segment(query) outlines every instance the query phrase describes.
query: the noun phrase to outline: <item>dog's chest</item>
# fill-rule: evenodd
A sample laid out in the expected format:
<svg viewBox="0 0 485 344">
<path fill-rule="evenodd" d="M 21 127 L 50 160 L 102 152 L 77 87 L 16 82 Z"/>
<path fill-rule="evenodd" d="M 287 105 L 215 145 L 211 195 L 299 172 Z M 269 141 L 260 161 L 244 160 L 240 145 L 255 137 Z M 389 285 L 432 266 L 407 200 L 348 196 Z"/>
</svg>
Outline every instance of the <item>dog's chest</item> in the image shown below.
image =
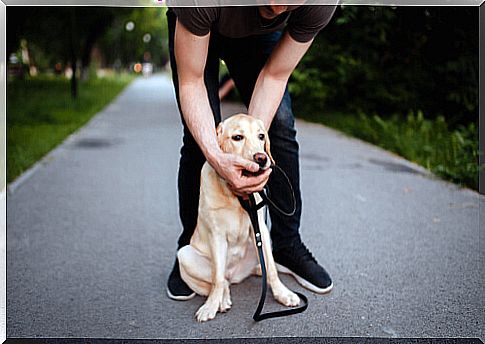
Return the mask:
<svg viewBox="0 0 485 344">
<path fill-rule="evenodd" d="M 236 262 L 240 260 L 244 255 L 246 251 L 248 244 L 251 240 L 251 234 L 250 219 L 244 211 L 238 217 L 238 219 L 233 219 L 239 223 L 229 227 L 226 233 L 226 237 L 228 246 L 228 254 L 227 259 L 231 262 Z"/>
<path fill-rule="evenodd" d="M 234 246 L 245 245 L 250 237 L 250 220 L 247 214 L 242 210 L 233 220 L 234 222 L 232 226 L 227 227 L 226 235 L 227 241 L 229 246 Z"/>
</svg>

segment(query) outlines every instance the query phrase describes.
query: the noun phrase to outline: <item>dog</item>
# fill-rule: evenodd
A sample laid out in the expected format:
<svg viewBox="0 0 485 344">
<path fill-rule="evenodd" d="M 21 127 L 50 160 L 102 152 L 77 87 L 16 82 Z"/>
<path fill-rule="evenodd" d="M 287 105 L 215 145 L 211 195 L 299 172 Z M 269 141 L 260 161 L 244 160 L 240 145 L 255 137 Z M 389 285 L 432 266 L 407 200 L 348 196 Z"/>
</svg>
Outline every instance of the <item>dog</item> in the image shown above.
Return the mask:
<svg viewBox="0 0 485 344">
<path fill-rule="evenodd" d="M 217 312 L 226 312 L 232 307 L 229 284 L 237 284 L 252 275 L 261 275 L 261 267 L 259 263 L 256 245 L 249 216 L 240 204 L 238 198 L 232 193 L 227 184 L 206 161 L 201 172 L 201 182 L 197 225 L 189 245 L 182 247 L 177 253 L 182 278 L 195 293 L 207 297 L 206 301 L 196 312 L 196 321 L 203 322 L 213 319 Z M 243 114 L 237 114 L 220 123 L 216 129 L 218 144 L 224 152 L 235 154 L 258 163 L 262 171 L 268 169 L 273 161 L 270 151 L 270 143 L 267 132 L 262 121 L 251 116 Z M 272 253 L 269 231 L 264 221 L 263 209 L 259 209 L 258 216 L 266 265 L 268 283 L 276 300 L 285 306 L 294 307 L 300 304 L 300 298 L 285 286 L 279 278 Z M 257 202 L 261 201 L 260 195 L 255 194 Z"/>
</svg>

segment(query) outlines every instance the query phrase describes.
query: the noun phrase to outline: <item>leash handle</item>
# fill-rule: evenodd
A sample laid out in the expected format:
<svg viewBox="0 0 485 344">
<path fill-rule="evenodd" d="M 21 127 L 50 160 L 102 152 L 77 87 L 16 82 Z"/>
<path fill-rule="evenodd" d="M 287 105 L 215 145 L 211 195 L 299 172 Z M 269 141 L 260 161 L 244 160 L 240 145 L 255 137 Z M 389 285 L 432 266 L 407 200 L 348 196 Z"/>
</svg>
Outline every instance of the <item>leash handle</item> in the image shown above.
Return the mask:
<svg viewBox="0 0 485 344">
<path fill-rule="evenodd" d="M 253 320 L 257 322 L 267 319 L 280 317 L 292 315 L 304 312 L 307 309 L 308 305 L 308 300 L 306 296 L 298 292 L 294 291 L 293 292 L 298 295 L 301 300 L 304 304 L 303 305 L 296 308 L 292 308 L 284 310 L 261 314 L 261 313 L 262 312 L 257 310 L 253 316 Z"/>
<path fill-rule="evenodd" d="M 239 200 L 244 209 L 248 212 L 254 230 L 255 238 L 262 274 L 262 290 L 260 299 L 256 310 L 253 316 L 253 319 L 258 322 L 262 320 L 296 314 L 300 313 L 306 310 L 308 306 L 308 299 L 302 293 L 295 292 L 303 302 L 303 305 L 298 307 L 274 312 L 265 313 L 261 314 L 265 302 L 267 290 L 267 274 L 263 250 L 262 236 L 260 230 L 257 212 L 260 208 L 264 206 L 265 201 L 264 200 L 257 204 L 253 193 L 249 197 L 249 203 L 248 207 L 240 197 Z"/>
</svg>

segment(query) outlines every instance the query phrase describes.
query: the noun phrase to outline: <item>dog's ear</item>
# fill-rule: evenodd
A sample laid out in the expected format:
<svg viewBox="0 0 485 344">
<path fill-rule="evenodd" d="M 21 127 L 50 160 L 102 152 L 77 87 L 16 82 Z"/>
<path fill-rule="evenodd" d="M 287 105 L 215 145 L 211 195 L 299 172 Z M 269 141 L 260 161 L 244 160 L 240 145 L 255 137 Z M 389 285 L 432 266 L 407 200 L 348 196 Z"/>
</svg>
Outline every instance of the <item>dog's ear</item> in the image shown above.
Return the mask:
<svg viewBox="0 0 485 344">
<path fill-rule="evenodd" d="M 270 147 L 270 141 L 268 133 L 266 131 L 265 136 L 265 151 L 268 156 L 270 159 L 272 165 L 276 164 L 271 154 Z"/>
<path fill-rule="evenodd" d="M 222 149 L 223 141 L 223 136 L 224 126 L 223 122 L 220 122 L 217 127 L 216 132 L 217 140 L 219 147 L 221 147 Z"/>
</svg>

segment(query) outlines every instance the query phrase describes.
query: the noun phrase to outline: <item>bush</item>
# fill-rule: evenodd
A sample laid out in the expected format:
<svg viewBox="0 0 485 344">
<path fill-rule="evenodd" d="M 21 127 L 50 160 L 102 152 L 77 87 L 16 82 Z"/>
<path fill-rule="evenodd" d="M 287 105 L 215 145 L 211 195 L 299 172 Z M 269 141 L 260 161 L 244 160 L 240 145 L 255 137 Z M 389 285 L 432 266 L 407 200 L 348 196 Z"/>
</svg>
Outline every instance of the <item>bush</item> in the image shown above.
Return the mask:
<svg viewBox="0 0 485 344">
<path fill-rule="evenodd" d="M 478 109 L 478 8 L 465 7 L 391 7 L 339 6 L 331 22 L 317 37 L 290 80 L 289 86 L 293 96 L 296 113 L 314 114 L 303 118 L 323 123 L 397 153 L 429 169 L 442 177 L 474 189 L 478 189 L 478 135 L 477 131 Z"/>
<path fill-rule="evenodd" d="M 348 112 L 376 113 L 385 118 L 398 114 L 406 115 L 409 111 L 416 113 L 421 110 L 430 118 L 445 117 L 447 123 L 453 127 L 478 121 L 478 8 L 412 7 L 395 7 L 343 6 L 338 8 L 332 21 L 316 38 L 310 50 L 305 56 L 290 81 L 290 89 L 300 103 L 311 103 L 315 110 L 332 109 Z"/>
</svg>

